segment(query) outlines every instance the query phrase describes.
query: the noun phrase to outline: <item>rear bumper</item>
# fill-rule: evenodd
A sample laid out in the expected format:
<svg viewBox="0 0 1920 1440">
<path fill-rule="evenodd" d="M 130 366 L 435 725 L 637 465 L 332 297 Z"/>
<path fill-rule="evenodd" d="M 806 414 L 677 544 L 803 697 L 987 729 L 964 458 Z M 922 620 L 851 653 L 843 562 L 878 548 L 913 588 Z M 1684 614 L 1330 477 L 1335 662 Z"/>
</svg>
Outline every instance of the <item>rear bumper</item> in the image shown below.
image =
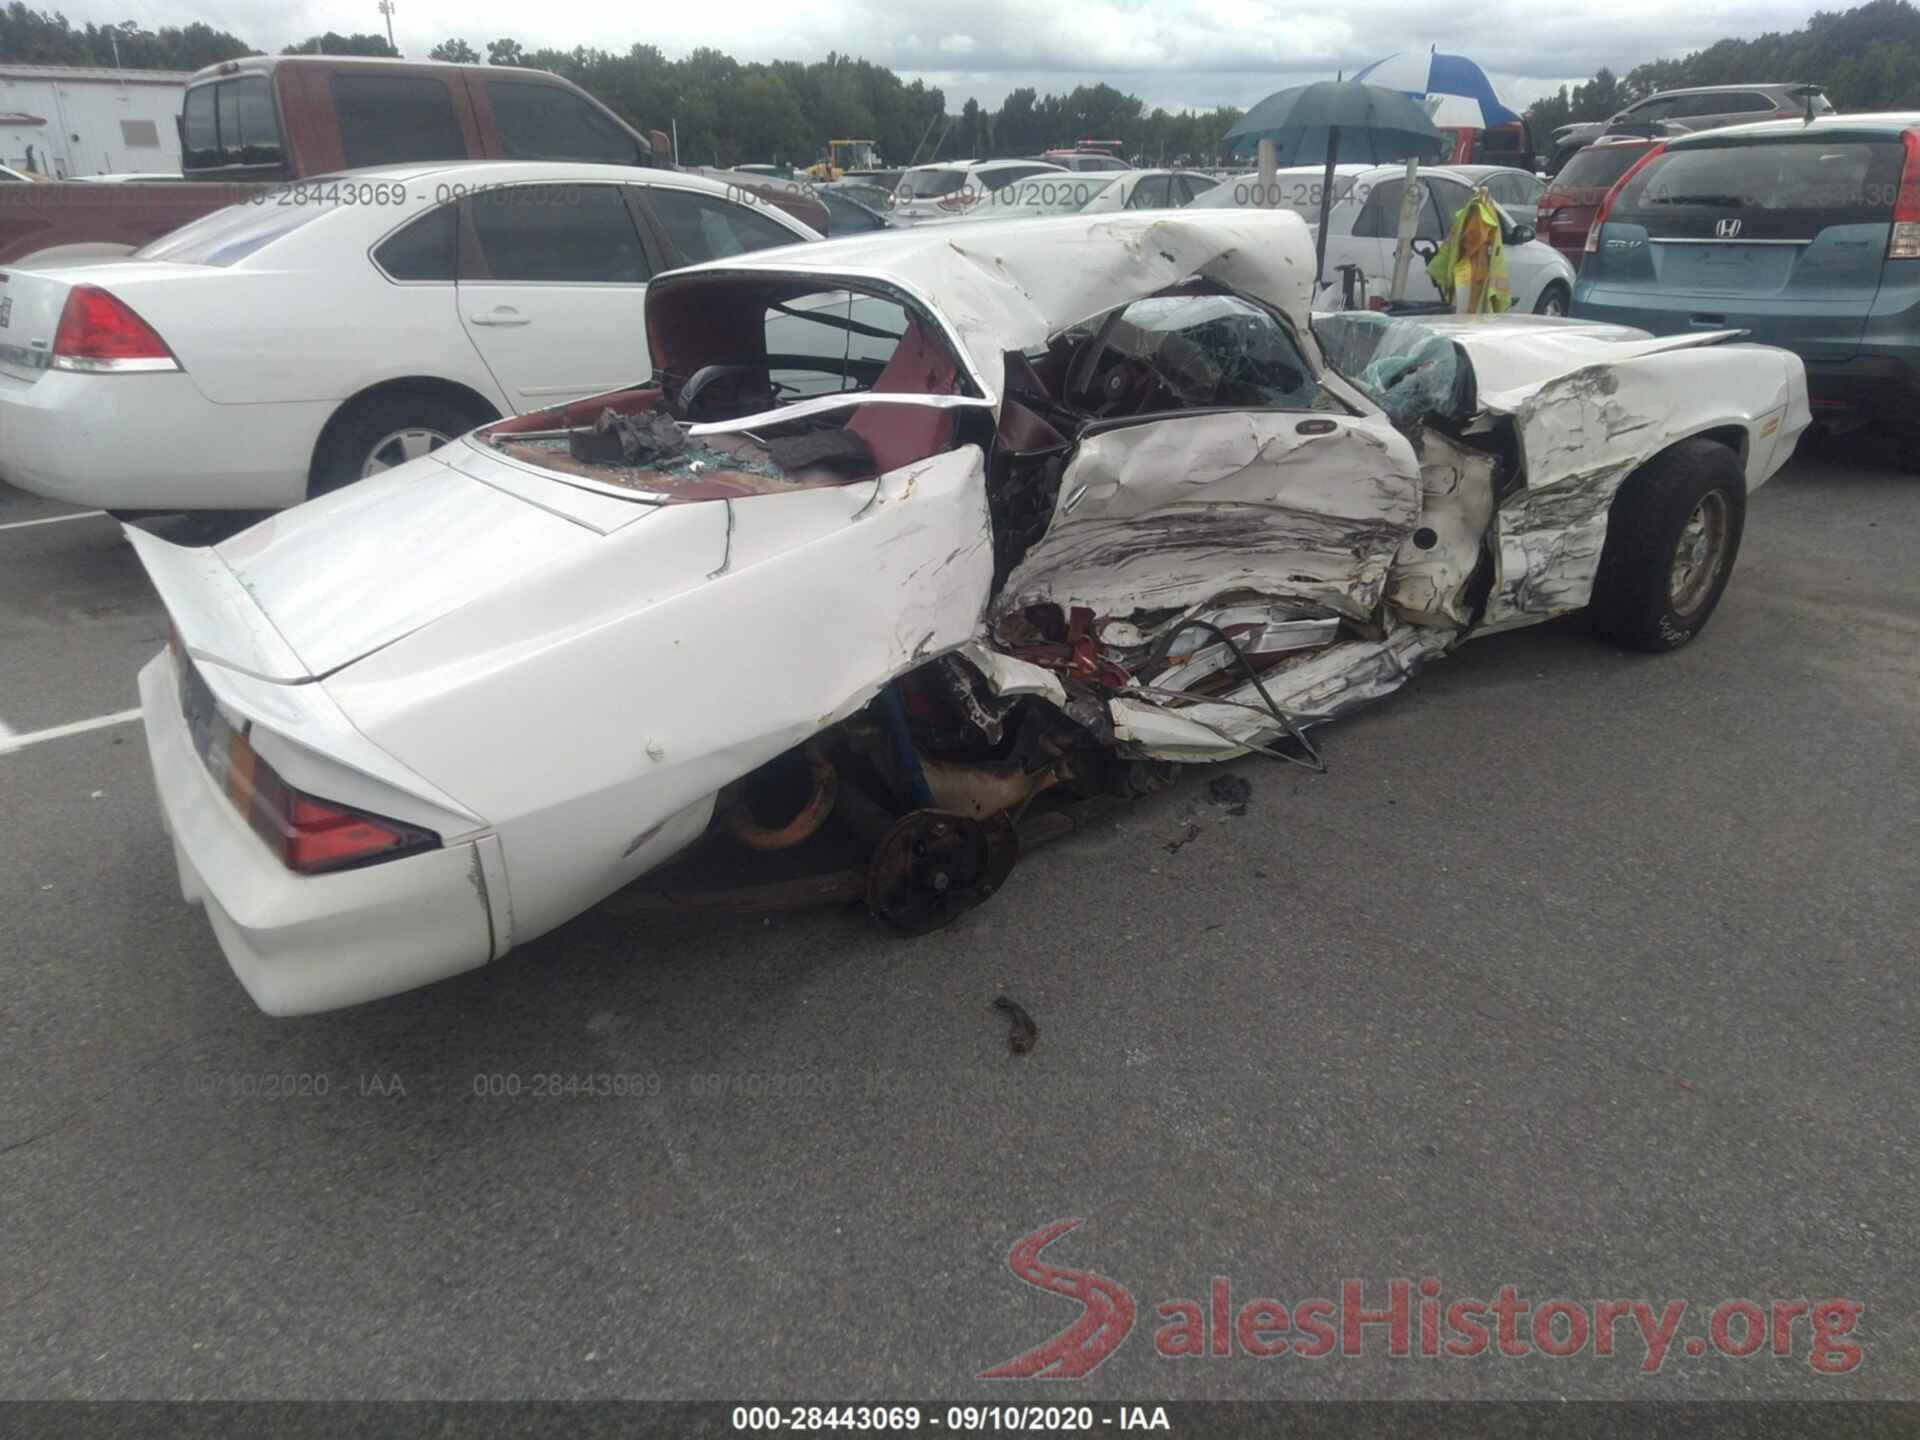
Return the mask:
<svg viewBox="0 0 1920 1440">
<path fill-rule="evenodd" d="M 219 405 L 207 400 L 188 374 L 177 372 L 96 375 L 49 369 L 31 381 L 0 372 L 0 477 L 24 490 L 61 501 L 113 510 L 282 508 L 304 500 L 312 449 L 333 407 L 327 403 Z"/>
<path fill-rule="evenodd" d="M 1809 400 L 1816 420 L 1827 417 L 1912 422 L 1920 418 L 1920 371 L 1915 362 L 1897 355 L 1859 355 L 1845 361 L 1806 361 Z"/>
<path fill-rule="evenodd" d="M 164 650 L 141 670 L 139 680 L 145 735 L 166 828 L 172 841 L 184 899 L 203 906 L 225 957 L 254 1002 L 269 1015 L 294 1015 L 343 1007 L 409 990 L 484 964 L 494 950 L 486 883 L 476 843 L 466 843 L 333 875 L 296 876 L 272 857 L 222 793 L 195 752 L 182 713 L 173 660 Z"/>
</svg>

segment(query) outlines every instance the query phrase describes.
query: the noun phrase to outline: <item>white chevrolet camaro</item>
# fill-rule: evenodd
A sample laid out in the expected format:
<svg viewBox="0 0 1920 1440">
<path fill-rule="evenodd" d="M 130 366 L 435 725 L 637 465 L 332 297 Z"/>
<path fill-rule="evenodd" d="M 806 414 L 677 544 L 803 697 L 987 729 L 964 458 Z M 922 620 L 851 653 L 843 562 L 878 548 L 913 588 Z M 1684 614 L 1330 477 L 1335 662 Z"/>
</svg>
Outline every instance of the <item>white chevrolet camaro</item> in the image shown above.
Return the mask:
<svg viewBox="0 0 1920 1440">
<path fill-rule="evenodd" d="M 574 163 L 478 162 L 382 167 L 288 185 L 197 220 L 121 260 L 65 268 L 0 270 L 0 478 L 46 497 L 117 511 L 280 508 L 411 459 L 488 420 L 595 393 L 646 375 L 643 304 L 649 278 L 662 269 L 819 237 L 804 225 L 745 192 L 680 172 Z"/>
<path fill-rule="evenodd" d="M 1783 465 L 1810 416 L 1801 360 L 1723 332 L 1654 339 L 1635 329 L 1529 316 L 1401 319 L 1365 311 L 1310 315 L 1311 235 L 1292 214 L 1187 210 L 930 227 L 764 251 L 661 276 L 646 296 L 653 382 L 483 427 L 418 460 L 269 519 L 212 548 L 181 547 L 126 527 L 173 623 L 173 643 L 140 672 L 145 734 L 182 881 L 256 1003 L 277 1014 L 325 1009 L 387 995 L 488 963 L 638 880 L 668 896 L 716 884 L 853 899 L 909 933 L 933 927 L 996 892 L 1020 852 L 1093 801 L 1164 783 L 1171 765 L 1249 754 L 1317 765 L 1309 728 L 1393 692 L 1418 666 L 1467 640 L 1585 609 L 1618 642 L 1657 652 L 1682 646 L 1707 623 L 1734 566 L 1749 492 Z"/>
<path fill-rule="evenodd" d="M 1323 277 L 1325 283 L 1315 303 L 1323 308 L 1341 304 L 1346 294 L 1342 266 L 1355 266 L 1369 298 L 1390 295 L 1405 177 L 1405 166 L 1337 165 L 1335 172 Z M 1515 172 L 1479 167 L 1422 166 L 1417 173 L 1421 190 L 1405 300 L 1438 301 L 1439 291 L 1424 267 L 1479 183 Z M 1508 224 L 1505 248 L 1514 310 L 1558 317 L 1569 314 L 1575 271 L 1553 247 L 1535 237 L 1531 209 L 1517 215 L 1494 198 Z M 1286 209 L 1314 226 L 1319 224 L 1323 166 L 1283 168 L 1265 185 L 1252 173 L 1221 182 L 1192 202 L 1199 209 Z"/>
</svg>

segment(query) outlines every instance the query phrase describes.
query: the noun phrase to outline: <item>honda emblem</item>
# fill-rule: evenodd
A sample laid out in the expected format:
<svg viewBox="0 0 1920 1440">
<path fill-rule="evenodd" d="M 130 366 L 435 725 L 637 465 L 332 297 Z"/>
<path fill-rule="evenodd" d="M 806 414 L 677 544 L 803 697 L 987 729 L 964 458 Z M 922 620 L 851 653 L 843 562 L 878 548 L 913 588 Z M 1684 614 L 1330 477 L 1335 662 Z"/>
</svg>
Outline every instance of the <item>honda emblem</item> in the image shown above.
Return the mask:
<svg viewBox="0 0 1920 1440">
<path fill-rule="evenodd" d="M 1716 238 L 1732 239 L 1738 236 L 1741 230 L 1742 222 L 1739 218 L 1728 218 L 1716 222 L 1715 231 Z"/>
</svg>

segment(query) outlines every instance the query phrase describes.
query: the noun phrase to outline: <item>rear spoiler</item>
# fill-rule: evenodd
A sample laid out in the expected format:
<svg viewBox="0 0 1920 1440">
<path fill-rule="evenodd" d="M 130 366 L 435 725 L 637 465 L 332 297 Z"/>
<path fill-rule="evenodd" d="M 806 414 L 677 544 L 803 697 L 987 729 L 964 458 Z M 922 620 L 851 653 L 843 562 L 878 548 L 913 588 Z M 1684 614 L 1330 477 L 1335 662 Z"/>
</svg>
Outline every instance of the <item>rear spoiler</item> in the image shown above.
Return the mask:
<svg viewBox="0 0 1920 1440">
<path fill-rule="evenodd" d="M 189 654 L 199 661 L 229 668 L 254 678 L 280 684 L 303 684 L 315 679 L 231 570 L 213 549 L 174 545 L 128 524 L 121 527 L 144 567 Z"/>
</svg>

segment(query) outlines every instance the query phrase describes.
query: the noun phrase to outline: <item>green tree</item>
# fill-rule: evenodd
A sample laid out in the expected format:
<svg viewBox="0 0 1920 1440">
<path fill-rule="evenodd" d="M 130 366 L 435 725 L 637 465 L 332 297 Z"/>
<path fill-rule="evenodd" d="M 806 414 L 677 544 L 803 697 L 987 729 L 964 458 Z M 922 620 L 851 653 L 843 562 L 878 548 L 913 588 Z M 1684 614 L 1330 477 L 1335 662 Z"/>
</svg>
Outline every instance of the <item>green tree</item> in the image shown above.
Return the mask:
<svg viewBox="0 0 1920 1440">
<path fill-rule="evenodd" d="M 478 63 L 481 57 L 468 42 L 461 38 L 450 38 L 433 47 L 429 53 L 429 58 L 438 61 L 468 64 Z"/>
<path fill-rule="evenodd" d="M 487 53 L 487 63 L 494 65 L 517 66 L 524 63 L 524 53 L 519 43 L 515 40 L 503 37 L 489 42 L 486 47 Z"/>
<path fill-rule="evenodd" d="M 315 54 L 398 58 L 400 54 L 383 35 L 368 33 L 340 34 L 331 30 L 283 48 L 282 55 Z"/>
</svg>

